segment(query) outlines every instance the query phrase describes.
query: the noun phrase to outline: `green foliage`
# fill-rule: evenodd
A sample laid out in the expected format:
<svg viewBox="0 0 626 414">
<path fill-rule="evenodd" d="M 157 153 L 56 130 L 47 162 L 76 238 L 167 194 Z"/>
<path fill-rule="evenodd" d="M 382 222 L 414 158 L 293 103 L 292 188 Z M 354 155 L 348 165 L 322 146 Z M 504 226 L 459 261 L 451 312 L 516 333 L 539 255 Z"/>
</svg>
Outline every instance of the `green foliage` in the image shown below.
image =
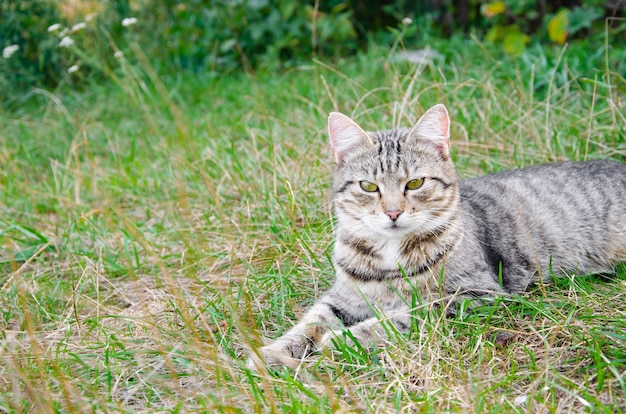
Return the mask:
<svg viewBox="0 0 626 414">
<path fill-rule="evenodd" d="M 347 0 L 326 0 L 299 2 L 295 0 L 192 0 L 185 2 L 174 0 L 107 0 L 103 2 L 78 1 L 74 4 L 76 11 L 71 15 L 54 0 L 0 1 L 0 46 L 6 54 L 0 61 L 0 106 L 16 108 L 16 101 L 35 87 L 51 89 L 68 84 L 74 89 L 84 88 L 92 81 L 107 77 L 120 78 L 126 67 L 150 62 L 159 74 L 178 74 L 181 69 L 209 73 L 213 76 L 242 68 L 251 73 L 261 68 L 275 70 L 309 62 L 312 57 L 337 57 L 349 55 L 369 45 L 374 38 L 377 44 L 387 45 L 402 41 L 407 48 L 428 47 L 434 33 L 442 34 L 469 30 L 485 34 L 485 41 L 498 44 L 510 55 L 520 55 L 533 43 L 550 40 L 559 44 L 589 33 L 603 34 L 601 0 L 585 0 L 579 6 L 569 1 L 560 1 L 560 8 L 530 0 L 491 1 L 467 0 L 455 2 L 410 2 L 406 0 L 383 2 Z M 134 25 L 122 24 L 132 18 Z"/>
<path fill-rule="evenodd" d="M 13 45 L 15 51 L 11 54 L 5 52 L 0 60 L 0 99 L 4 100 L 15 91 L 21 91 L 33 85 L 54 86 L 61 79 L 62 56 L 55 52 L 56 44 L 51 40 L 47 30 L 49 26 L 60 21 L 58 10 L 54 4 L 46 0 L 34 0 L 27 2 L 20 0 L 3 0 L 0 4 L 0 49 L 7 50 Z"/>
<path fill-rule="evenodd" d="M 284 64 L 290 65 L 316 54 L 336 55 L 355 51 L 355 33 L 350 20 L 350 13 L 343 2 L 324 10 L 324 1 L 318 10 L 312 1 L 302 4 L 293 0 L 237 0 L 225 2 L 217 1 L 196 0 L 182 3 L 174 0 L 163 1 L 151 0 L 140 18 L 141 24 L 161 34 L 158 43 L 146 37 L 140 40 L 154 51 L 153 55 L 163 62 L 173 62 L 179 67 L 202 71 L 207 69 L 218 70 L 240 67 L 251 70 L 263 63 L 279 67 Z"/>
<path fill-rule="evenodd" d="M 121 24 L 128 11 L 126 0 L 109 0 L 103 3 L 101 8 L 89 13 L 79 13 L 71 18 L 62 15 L 58 2 L 50 0 L 37 0 L 26 2 L 18 0 L 6 0 L 0 4 L 0 48 L 15 47 L 16 51 L 0 60 L 0 105 L 5 107 L 13 105 L 22 94 L 34 88 L 54 89 L 60 84 L 67 83 L 79 88 L 84 87 L 92 77 L 107 74 L 116 66 L 114 54 L 121 49 L 127 49 L 130 28 Z"/>
<path fill-rule="evenodd" d="M 1 101 L 6 104 L 9 97 L 39 86 L 53 88 L 63 81 L 78 86 L 84 86 L 91 77 L 106 73 L 119 66 L 114 56 L 120 57 L 122 52 L 128 60 L 134 53 L 130 45 L 136 44 L 158 68 L 164 66 L 169 70 L 183 68 L 198 71 L 223 71 L 242 67 L 250 71 L 261 65 L 279 68 L 307 60 L 314 56 L 336 56 L 356 52 L 356 34 L 351 21 L 351 13 L 344 2 L 327 2 L 302 4 L 293 0 L 238 0 L 225 2 L 219 1 L 195 0 L 189 2 L 148 0 L 142 3 L 123 0 L 109 0 L 91 13 L 79 13 L 71 18 L 62 16 L 57 3 L 50 0 L 37 0 L 30 2 L 8 0 L 0 4 L 0 47 L 16 45 L 19 49 L 10 56 L 0 61 L 2 94 Z M 134 18 L 132 26 L 125 24 Z"/>
<path fill-rule="evenodd" d="M 580 6 L 573 2 L 562 2 L 563 6 L 557 7 L 548 2 L 545 10 L 539 10 L 539 3 L 532 0 L 512 0 L 504 1 L 500 0 L 481 5 L 481 14 L 487 19 L 491 26 L 485 37 L 486 41 L 502 44 L 506 52 L 512 55 L 520 55 L 531 41 L 530 35 L 535 35 L 540 39 L 546 37 L 551 41 L 561 45 L 585 29 L 591 28 L 594 23 L 600 21 L 605 16 L 601 8 L 603 1 L 595 0 L 586 0 Z"/>
</svg>

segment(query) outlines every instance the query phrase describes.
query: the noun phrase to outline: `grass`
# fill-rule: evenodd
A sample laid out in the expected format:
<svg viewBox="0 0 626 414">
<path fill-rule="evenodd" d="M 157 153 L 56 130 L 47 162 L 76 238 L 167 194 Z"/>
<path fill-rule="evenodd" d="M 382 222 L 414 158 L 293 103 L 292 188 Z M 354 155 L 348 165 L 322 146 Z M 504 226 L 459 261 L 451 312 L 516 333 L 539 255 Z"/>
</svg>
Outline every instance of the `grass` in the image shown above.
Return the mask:
<svg viewBox="0 0 626 414">
<path fill-rule="evenodd" d="M 282 73 L 228 74 L 218 78 L 186 73 L 160 77 L 146 64 L 124 67 L 118 78 L 79 93 L 65 87 L 54 95 L 32 94 L 17 112 L 0 114 L 0 284 L 0 406 L 3 412 L 333 412 L 337 411 L 402 412 L 567 412 L 571 411 L 618 412 L 626 411 L 626 267 L 611 277 L 583 276 L 562 281 L 452 319 L 425 303 L 415 309 L 425 322 L 387 347 L 370 351 L 343 345 L 315 356 L 298 370 L 256 374 L 245 368 L 246 349 L 283 333 L 332 282 L 332 224 L 329 186 L 332 163 L 325 134 L 325 118 L 331 110 L 344 111 L 369 129 L 411 124 L 423 110 L 440 101 L 448 105 L 453 121 L 452 151 L 460 175 L 466 177 L 529 164 L 568 159 L 612 158 L 626 161 L 624 49 L 599 45 L 591 55 L 589 43 L 562 49 L 534 47 L 519 58 L 509 58 L 476 42 L 457 38 L 434 45 L 446 58 L 418 68 L 394 60 L 383 50 L 332 63 L 319 61 Z"/>
</svg>

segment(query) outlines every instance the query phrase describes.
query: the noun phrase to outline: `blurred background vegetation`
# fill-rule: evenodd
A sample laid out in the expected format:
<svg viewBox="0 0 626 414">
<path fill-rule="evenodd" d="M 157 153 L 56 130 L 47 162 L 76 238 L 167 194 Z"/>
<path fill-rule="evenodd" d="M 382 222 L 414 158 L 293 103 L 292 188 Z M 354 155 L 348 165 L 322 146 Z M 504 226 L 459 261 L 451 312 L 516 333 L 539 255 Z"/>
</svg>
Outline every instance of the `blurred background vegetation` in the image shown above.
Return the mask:
<svg viewBox="0 0 626 414">
<path fill-rule="evenodd" d="M 260 69 L 276 70 L 292 67 L 316 57 L 331 58 L 353 54 L 373 44 L 396 45 L 410 49 L 428 48 L 433 38 L 442 39 L 452 36 L 471 36 L 478 41 L 497 45 L 510 55 L 520 55 L 535 43 L 561 45 L 567 42 L 605 42 L 607 29 L 611 31 L 611 43 L 622 43 L 625 37 L 623 19 L 626 4 L 625 0 L 509 0 L 503 1 L 453 0 L 346 0 L 230 0 L 226 1 L 204 0 L 179 1 L 175 0 L 3 0 L 0 4 L 0 47 L 4 50 L 0 63 L 0 104 L 6 109 L 17 105 L 34 91 L 42 89 L 51 90 L 66 85 L 80 89 L 119 69 L 121 60 L 148 63 L 161 74 L 173 74 L 182 70 L 218 75 L 235 70 L 254 72 Z M 622 75 L 626 74 L 626 63 L 613 69 Z M 607 45 L 620 50 L 620 45 Z"/>
</svg>

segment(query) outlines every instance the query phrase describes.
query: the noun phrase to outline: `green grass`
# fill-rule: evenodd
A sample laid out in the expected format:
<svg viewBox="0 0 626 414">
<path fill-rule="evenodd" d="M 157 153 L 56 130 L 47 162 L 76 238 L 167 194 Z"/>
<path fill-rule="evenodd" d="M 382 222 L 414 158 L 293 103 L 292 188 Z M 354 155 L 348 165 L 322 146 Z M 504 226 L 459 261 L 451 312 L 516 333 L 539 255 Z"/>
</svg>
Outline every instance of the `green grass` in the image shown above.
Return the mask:
<svg viewBox="0 0 626 414">
<path fill-rule="evenodd" d="M 332 282 L 332 224 L 329 187 L 332 162 L 325 133 L 326 115 L 332 110 L 344 111 L 369 129 L 411 124 L 430 105 L 445 102 L 452 115 L 452 151 L 461 177 L 473 176 L 508 168 L 564 159 L 612 158 L 626 161 L 624 49 L 584 43 L 564 50 L 535 47 L 519 58 L 509 58 L 474 42 L 458 38 L 434 44 L 446 58 L 423 68 L 393 61 L 383 49 L 337 62 L 317 62 L 282 73 L 156 76 L 146 64 L 125 68 L 116 80 L 77 93 L 66 87 L 53 96 L 31 94 L 19 111 L 1 114 L 0 151 L 0 404 L 3 412 L 303 412 L 366 411 L 551 412 L 578 411 L 615 412 L 626 411 L 626 267 L 610 278 L 587 276 L 570 279 L 450 319 L 426 303 L 415 309 L 425 322 L 387 347 L 369 351 L 344 345 L 317 355 L 298 370 L 256 374 L 245 368 L 246 349 L 283 333 Z"/>
</svg>

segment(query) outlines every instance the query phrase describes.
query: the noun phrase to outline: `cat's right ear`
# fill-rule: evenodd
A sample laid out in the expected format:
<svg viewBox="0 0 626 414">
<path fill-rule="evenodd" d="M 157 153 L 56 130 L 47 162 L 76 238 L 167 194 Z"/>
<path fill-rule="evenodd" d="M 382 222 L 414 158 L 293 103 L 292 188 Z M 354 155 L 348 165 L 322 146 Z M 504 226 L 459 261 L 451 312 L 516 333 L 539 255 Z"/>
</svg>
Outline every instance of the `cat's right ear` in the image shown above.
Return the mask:
<svg viewBox="0 0 626 414">
<path fill-rule="evenodd" d="M 450 119 L 446 107 L 442 104 L 437 104 L 424 113 L 409 133 L 409 137 L 416 140 L 420 140 L 425 142 L 429 142 L 438 149 L 443 158 L 447 160 L 449 157 Z"/>
<path fill-rule="evenodd" d="M 359 147 L 363 148 L 374 144 L 372 137 L 350 118 L 343 114 L 338 112 L 331 112 L 328 119 L 328 132 L 330 140 L 332 152 L 337 165 L 342 165 L 345 156 Z"/>
</svg>

